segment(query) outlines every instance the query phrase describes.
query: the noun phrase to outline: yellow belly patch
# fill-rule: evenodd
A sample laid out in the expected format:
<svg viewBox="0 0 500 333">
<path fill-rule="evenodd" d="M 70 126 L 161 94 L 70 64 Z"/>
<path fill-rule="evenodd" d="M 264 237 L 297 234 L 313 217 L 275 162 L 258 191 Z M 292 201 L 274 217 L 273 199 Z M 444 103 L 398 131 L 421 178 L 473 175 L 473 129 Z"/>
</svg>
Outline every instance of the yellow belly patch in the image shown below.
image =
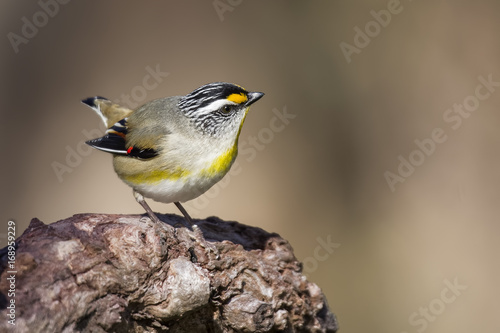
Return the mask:
<svg viewBox="0 0 500 333">
<path fill-rule="evenodd" d="M 188 170 L 184 168 L 178 167 L 174 169 L 168 169 L 154 170 L 129 174 L 121 174 L 120 178 L 129 183 L 138 185 L 143 184 L 155 185 L 165 180 L 174 181 L 196 181 L 196 178 L 216 178 L 224 176 L 230 168 L 237 154 L 237 143 L 227 150 L 209 164 L 206 168 L 195 170 Z"/>
<path fill-rule="evenodd" d="M 173 180 L 171 181 L 179 180 L 183 178 L 187 178 L 191 173 L 190 171 L 182 169 L 180 167 L 174 170 L 159 170 L 151 171 L 144 173 L 135 174 L 127 175 L 123 176 L 123 179 L 128 182 L 136 184 L 155 184 L 160 182 L 163 180 Z"/>
<path fill-rule="evenodd" d="M 214 160 L 210 166 L 206 168 L 201 171 L 202 176 L 209 177 L 223 176 L 227 172 L 231 166 L 236 156 L 237 152 L 237 143 L 231 148 L 229 149 Z"/>
</svg>

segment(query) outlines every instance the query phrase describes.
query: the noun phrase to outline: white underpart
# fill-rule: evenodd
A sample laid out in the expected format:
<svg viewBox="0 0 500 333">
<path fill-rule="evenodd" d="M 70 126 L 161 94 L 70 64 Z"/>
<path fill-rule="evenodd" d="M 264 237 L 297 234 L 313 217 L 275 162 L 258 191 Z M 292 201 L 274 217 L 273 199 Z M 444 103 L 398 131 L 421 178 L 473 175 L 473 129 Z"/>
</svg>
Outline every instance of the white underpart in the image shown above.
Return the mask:
<svg viewBox="0 0 500 333">
<path fill-rule="evenodd" d="M 167 180 L 163 180 L 153 185 L 149 184 L 134 184 L 133 187 L 136 191 L 140 193 L 145 197 L 150 198 L 156 201 L 165 203 L 178 202 L 185 202 L 193 199 L 204 193 L 220 180 L 220 178 L 203 179 L 203 180 L 196 177 L 190 177 L 187 179 Z"/>
<path fill-rule="evenodd" d="M 193 199 L 199 196 L 208 190 L 219 181 L 221 180 L 229 169 L 217 175 L 209 175 L 205 174 L 206 168 L 210 166 L 210 162 L 215 160 L 221 153 L 222 150 L 203 154 L 203 158 L 200 158 L 191 168 L 191 172 L 188 176 L 177 179 L 166 179 L 153 183 L 145 183 L 141 184 L 133 183 L 129 183 L 137 192 L 141 193 L 144 197 L 153 199 L 153 200 L 165 203 L 178 202 L 185 202 Z"/>
</svg>

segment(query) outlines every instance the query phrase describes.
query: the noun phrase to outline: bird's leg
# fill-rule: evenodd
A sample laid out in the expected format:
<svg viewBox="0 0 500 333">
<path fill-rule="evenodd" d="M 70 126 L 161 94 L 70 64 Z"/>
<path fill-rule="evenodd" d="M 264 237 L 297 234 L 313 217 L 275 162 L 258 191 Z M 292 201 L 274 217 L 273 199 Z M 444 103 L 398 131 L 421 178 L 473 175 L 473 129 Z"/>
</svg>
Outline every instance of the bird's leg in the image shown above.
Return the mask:
<svg viewBox="0 0 500 333">
<path fill-rule="evenodd" d="M 133 192 L 134 196 L 137 202 L 145 209 L 149 216 L 152 221 L 159 224 L 161 221 L 152 210 L 147 203 L 144 198 L 143 195 L 135 191 Z"/>
<path fill-rule="evenodd" d="M 184 216 L 186 220 L 189 224 L 190 225 L 185 224 L 190 230 L 194 224 L 190 216 L 181 204 L 180 202 L 174 202 L 174 203 L 176 206 L 181 212 Z"/>
<path fill-rule="evenodd" d="M 200 246 L 213 253 L 217 255 L 218 257 L 218 252 L 215 246 L 207 242 L 205 238 L 201 229 L 195 224 L 193 222 L 190 216 L 181 204 L 180 202 L 174 202 L 174 203 L 184 216 L 187 223 L 183 224 L 189 229 L 193 231 L 192 238 L 197 241 Z M 189 223 L 190 225 L 187 224 Z"/>
</svg>

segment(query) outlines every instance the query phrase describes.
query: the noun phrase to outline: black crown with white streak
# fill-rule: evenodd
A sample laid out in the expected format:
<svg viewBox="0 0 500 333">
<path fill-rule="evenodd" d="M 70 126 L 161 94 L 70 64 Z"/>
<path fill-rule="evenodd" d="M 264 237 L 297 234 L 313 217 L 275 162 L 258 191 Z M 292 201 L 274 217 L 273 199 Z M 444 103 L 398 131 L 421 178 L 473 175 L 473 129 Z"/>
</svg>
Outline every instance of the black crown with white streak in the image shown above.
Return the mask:
<svg viewBox="0 0 500 333">
<path fill-rule="evenodd" d="M 223 82 L 217 82 L 203 85 L 179 100 L 178 106 L 188 117 L 193 116 L 196 112 L 196 110 L 203 108 L 218 100 L 226 98 L 232 94 L 241 94 L 248 95 L 247 91 L 241 87 L 234 84 Z"/>
<path fill-rule="evenodd" d="M 225 131 L 229 128 L 238 128 L 242 117 L 243 111 L 265 94 L 257 92 L 248 92 L 243 88 L 234 84 L 222 82 L 217 82 L 205 85 L 182 97 L 178 104 L 179 109 L 188 117 L 196 128 L 205 134 L 211 136 L 220 136 L 235 131 Z"/>
</svg>

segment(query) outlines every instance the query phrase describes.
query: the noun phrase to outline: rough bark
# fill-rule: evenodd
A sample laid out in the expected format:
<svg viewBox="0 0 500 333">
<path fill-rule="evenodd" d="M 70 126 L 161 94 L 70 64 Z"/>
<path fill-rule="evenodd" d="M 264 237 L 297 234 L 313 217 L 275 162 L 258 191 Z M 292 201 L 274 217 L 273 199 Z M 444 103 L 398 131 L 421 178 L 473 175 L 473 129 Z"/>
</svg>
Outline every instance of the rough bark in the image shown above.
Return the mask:
<svg viewBox="0 0 500 333">
<path fill-rule="evenodd" d="M 15 262 L 15 327 L 8 323 L 10 298 L 8 293 L 10 285 L 7 248 L 0 250 L 0 331 L 39 332 L 299 332 L 337 332 L 336 317 L 330 312 L 325 298 L 318 286 L 306 280 L 288 242 L 276 234 L 234 222 L 226 222 L 214 217 L 196 221 L 198 227 L 191 230 L 179 225 L 182 218 L 175 215 L 158 215 L 165 223 L 156 226 L 148 218 L 136 215 L 113 215 L 81 214 L 47 225 L 35 218 L 22 236 L 18 238 Z"/>
</svg>

